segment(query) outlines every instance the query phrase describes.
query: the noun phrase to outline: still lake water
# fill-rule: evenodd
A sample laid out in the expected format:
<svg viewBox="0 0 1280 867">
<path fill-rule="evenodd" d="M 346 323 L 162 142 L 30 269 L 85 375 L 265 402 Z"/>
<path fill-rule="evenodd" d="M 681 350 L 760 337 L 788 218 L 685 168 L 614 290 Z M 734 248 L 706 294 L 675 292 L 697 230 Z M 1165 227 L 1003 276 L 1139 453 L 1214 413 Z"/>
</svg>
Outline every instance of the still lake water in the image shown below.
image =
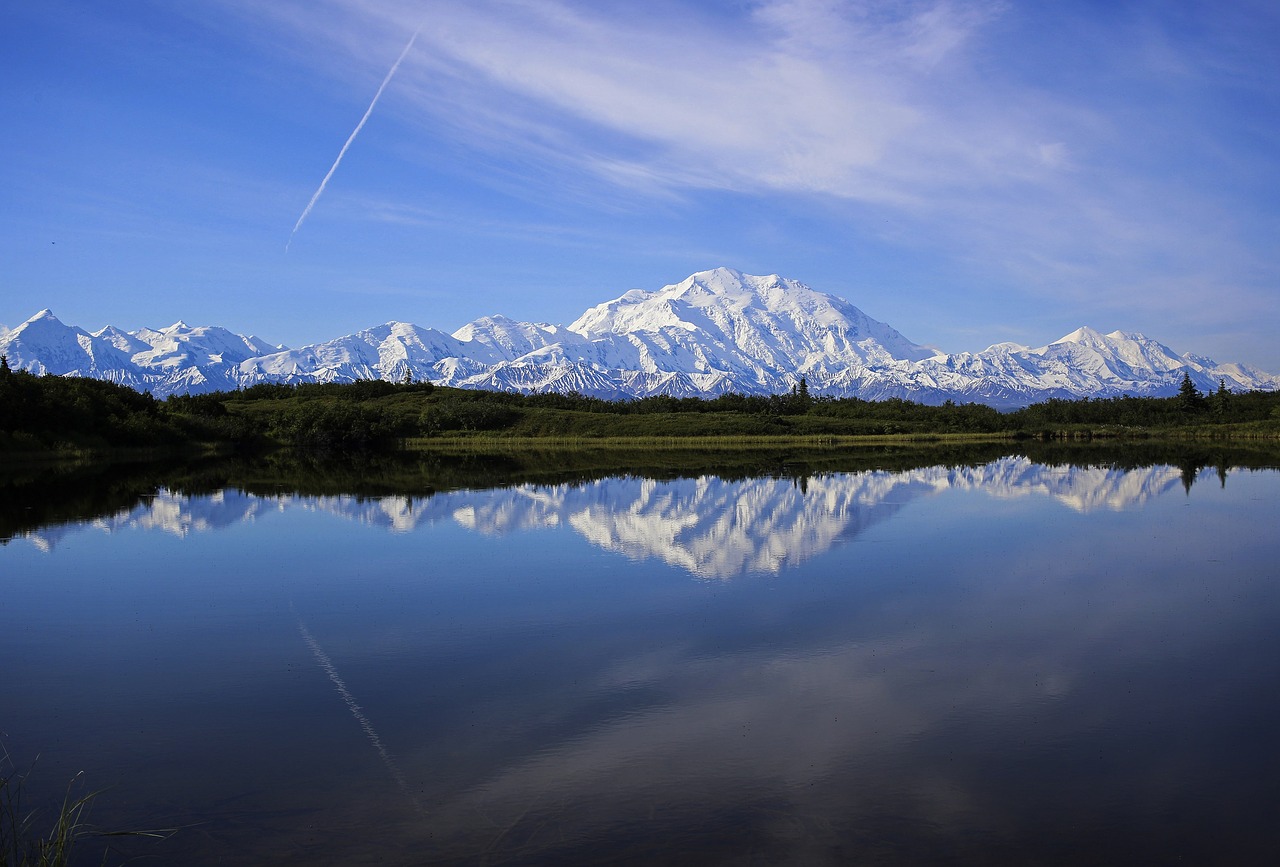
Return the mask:
<svg viewBox="0 0 1280 867">
<path fill-rule="evenodd" d="M 158 845 L 127 841 L 123 851 L 181 864 L 344 863 L 1272 863 L 1280 838 L 1280 471 L 1265 469 L 1043 465 L 1011 455 L 976 465 L 727 480 L 713 475 L 658 480 L 633 476 L 389 496 L 254 494 L 233 487 L 195 496 L 166 489 L 88 519 L 22 529 L 0 551 L 3 746 L 21 767 L 38 756 L 28 797 L 58 796 L 76 771 L 100 795 L 91 818 L 103 827 L 183 827 Z"/>
</svg>

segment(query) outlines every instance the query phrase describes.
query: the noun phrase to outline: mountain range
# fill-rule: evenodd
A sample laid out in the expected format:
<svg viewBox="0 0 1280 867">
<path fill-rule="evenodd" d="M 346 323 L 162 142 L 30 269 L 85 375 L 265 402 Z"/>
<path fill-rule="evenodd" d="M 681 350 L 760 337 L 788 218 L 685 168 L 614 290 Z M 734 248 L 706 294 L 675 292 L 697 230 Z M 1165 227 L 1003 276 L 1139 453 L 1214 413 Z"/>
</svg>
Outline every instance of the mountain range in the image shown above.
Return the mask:
<svg viewBox="0 0 1280 867">
<path fill-rule="evenodd" d="M 110 325 L 94 333 L 62 323 L 47 308 L 13 329 L 0 328 L 0 349 L 11 366 L 35 373 L 101 378 L 161 396 L 237 389 L 263 382 L 342 382 L 360 379 L 413 380 L 459 387 L 523 392 L 572 391 L 609 400 L 661 395 L 709 397 L 728 392 L 768 394 L 790 391 L 803 378 L 811 394 L 872 399 L 902 398 L 935 405 L 950 400 L 1010 408 L 1054 398 L 1173 395 L 1186 373 L 1201 391 L 1215 391 L 1223 381 L 1230 390 L 1280 390 L 1280 377 L 1246 365 L 1181 354 L 1142 334 L 1116 331 L 1104 335 L 1085 326 L 1039 349 L 1003 342 L 978 352 L 948 353 L 912 342 L 888 324 L 874 320 L 847 301 L 778 275 L 754 276 L 719 267 L 654 291 L 636 289 L 587 310 L 570 325 L 522 322 L 498 315 L 479 318 L 451 334 L 403 322 L 392 322 L 295 350 L 214 326 L 190 326 L 180 321 L 164 329 L 125 332 Z"/>
</svg>

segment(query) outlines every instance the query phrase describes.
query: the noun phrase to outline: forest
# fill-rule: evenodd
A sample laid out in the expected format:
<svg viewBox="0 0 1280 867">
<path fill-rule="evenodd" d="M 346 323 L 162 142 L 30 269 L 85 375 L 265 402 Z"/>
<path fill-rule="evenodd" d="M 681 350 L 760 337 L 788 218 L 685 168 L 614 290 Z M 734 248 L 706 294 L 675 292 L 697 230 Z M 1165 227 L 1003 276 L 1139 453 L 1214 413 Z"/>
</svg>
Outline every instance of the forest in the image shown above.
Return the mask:
<svg viewBox="0 0 1280 867">
<path fill-rule="evenodd" d="M 13 453 L 216 447 L 244 450 L 288 446 L 339 452 L 386 451 L 421 442 L 474 439 L 615 440 L 978 436 L 1020 439 L 1141 438 L 1154 436 L 1280 438 L 1280 392 L 1201 392 L 1185 377 L 1178 395 L 1163 398 L 1126 396 L 1075 400 L 1052 399 L 1005 413 L 978 403 L 930 405 L 899 399 L 873 401 L 812 396 L 803 380 L 791 393 L 770 395 L 725 394 L 712 398 L 657 396 L 615 402 L 573 393 L 522 394 L 437 387 L 427 382 L 358 381 L 349 383 L 258 384 L 242 390 L 174 396 L 162 401 L 122 385 L 94 379 L 36 375 L 12 369 L 0 358 L 0 452 Z"/>
</svg>

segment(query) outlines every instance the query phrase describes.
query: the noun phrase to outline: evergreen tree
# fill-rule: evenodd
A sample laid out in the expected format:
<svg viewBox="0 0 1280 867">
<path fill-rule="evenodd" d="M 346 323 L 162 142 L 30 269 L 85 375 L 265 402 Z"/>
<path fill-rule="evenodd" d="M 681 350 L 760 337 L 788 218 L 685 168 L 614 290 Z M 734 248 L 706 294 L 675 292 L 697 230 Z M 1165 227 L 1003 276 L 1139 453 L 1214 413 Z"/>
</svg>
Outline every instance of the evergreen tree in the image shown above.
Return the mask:
<svg viewBox="0 0 1280 867">
<path fill-rule="evenodd" d="M 1225 378 L 1221 378 L 1219 382 L 1219 386 L 1216 392 L 1210 400 L 1213 413 L 1216 419 L 1221 419 L 1226 415 L 1230 398 L 1230 392 L 1227 388 Z"/>
<path fill-rule="evenodd" d="M 1203 408 L 1204 398 L 1194 384 L 1188 372 L 1184 370 L 1184 376 L 1180 385 L 1177 399 L 1179 410 L 1185 413 L 1196 412 Z"/>
</svg>

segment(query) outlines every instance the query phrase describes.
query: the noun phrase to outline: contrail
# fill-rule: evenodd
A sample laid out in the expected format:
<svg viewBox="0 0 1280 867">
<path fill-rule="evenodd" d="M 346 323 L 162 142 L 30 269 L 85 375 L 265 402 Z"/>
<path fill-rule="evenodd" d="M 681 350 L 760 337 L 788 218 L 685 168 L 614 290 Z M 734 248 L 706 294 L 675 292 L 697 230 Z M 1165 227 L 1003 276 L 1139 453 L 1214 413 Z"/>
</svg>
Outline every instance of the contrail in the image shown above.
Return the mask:
<svg viewBox="0 0 1280 867">
<path fill-rule="evenodd" d="M 300 619 L 297 625 L 305 641 L 312 651 L 318 663 L 334 684 L 338 692 L 378 753 L 387 769 L 400 788 L 417 810 L 421 811 L 422 807 L 413 794 L 404 775 L 384 745 L 376 732 L 333 665 L 331 660 Z"/>
<path fill-rule="evenodd" d="M 294 236 L 308 216 L 354 140 L 370 116 L 380 97 L 418 37 L 421 26 L 413 34 L 381 83 L 364 114 L 342 147 L 334 162 L 295 224 L 285 248 L 287 253 Z"/>
</svg>

